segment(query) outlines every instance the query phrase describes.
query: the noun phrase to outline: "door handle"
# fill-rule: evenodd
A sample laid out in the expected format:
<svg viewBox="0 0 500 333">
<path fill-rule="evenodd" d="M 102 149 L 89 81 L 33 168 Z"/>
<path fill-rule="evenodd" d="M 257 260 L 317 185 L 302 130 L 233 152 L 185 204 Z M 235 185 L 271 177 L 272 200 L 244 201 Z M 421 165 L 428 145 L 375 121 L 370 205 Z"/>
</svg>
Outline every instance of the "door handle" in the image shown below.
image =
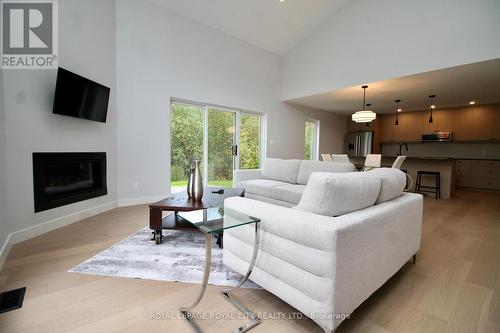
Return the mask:
<svg viewBox="0 0 500 333">
<path fill-rule="evenodd" d="M 233 156 L 237 156 L 238 154 L 238 147 L 237 145 L 233 145 L 231 149 L 232 149 L 232 154 Z"/>
</svg>

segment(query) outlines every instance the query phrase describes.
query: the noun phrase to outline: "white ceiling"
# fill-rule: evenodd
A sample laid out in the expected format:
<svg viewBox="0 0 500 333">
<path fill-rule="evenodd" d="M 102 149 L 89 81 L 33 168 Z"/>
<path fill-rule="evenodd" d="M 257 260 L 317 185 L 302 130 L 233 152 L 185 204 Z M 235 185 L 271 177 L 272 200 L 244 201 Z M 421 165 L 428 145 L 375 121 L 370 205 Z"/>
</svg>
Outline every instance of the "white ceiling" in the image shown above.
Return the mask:
<svg viewBox="0 0 500 333">
<path fill-rule="evenodd" d="M 281 2 L 277 0 L 149 0 L 154 3 L 162 6 L 176 13 L 224 32 L 239 39 L 279 55 L 284 55 L 299 42 L 305 38 L 328 18 L 336 12 L 347 0 L 285 0 Z"/>
<path fill-rule="evenodd" d="M 388 113 L 395 112 L 395 99 L 402 99 L 401 106 L 405 111 L 411 111 L 427 109 L 430 104 L 428 96 L 433 94 L 437 95 L 434 102 L 437 107 L 455 107 L 467 105 L 469 101 L 474 100 L 478 104 L 500 103 L 500 59 L 486 61 L 439 70 L 393 79 L 368 83 L 367 96 L 367 102 L 373 105 L 369 108 L 378 113 Z M 340 114 L 351 114 L 362 107 L 363 91 L 360 87 L 366 83 L 362 83 L 357 86 L 286 101 L 291 103 L 330 111 Z"/>
</svg>

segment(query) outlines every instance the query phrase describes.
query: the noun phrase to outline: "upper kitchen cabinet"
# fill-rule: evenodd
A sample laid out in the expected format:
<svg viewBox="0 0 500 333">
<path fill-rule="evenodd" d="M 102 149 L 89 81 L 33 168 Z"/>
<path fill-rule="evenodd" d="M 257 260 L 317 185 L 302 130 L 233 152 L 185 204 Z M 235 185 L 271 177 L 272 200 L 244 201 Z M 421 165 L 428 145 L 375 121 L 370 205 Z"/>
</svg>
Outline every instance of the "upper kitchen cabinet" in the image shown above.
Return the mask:
<svg viewBox="0 0 500 333">
<path fill-rule="evenodd" d="M 410 142 L 416 142 L 421 141 L 423 131 L 423 127 L 422 120 L 423 113 L 419 112 L 412 112 L 408 113 L 404 113 L 403 115 L 406 119 L 407 125 L 407 141 Z"/>
<path fill-rule="evenodd" d="M 492 128 L 493 126 L 492 135 L 492 139 L 496 141 L 500 141 L 500 108 L 495 108 L 497 109 L 493 109 L 493 119 Z"/>
<path fill-rule="evenodd" d="M 462 109 L 457 109 L 453 111 L 453 131 L 454 139 L 458 141 L 468 141 L 472 140 L 473 111 L 471 108 L 466 108 Z"/>
<path fill-rule="evenodd" d="M 433 122 L 431 123 L 429 122 L 431 115 L 431 111 L 429 110 L 423 112 L 423 117 L 420 118 L 420 119 L 422 126 L 423 133 L 432 133 L 437 131 L 438 129 L 438 117 L 439 111 L 437 110 L 432 111 L 432 118 Z"/>
<path fill-rule="evenodd" d="M 421 118 L 422 122 L 422 133 L 444 132 L 448 132 L 452 131 L 453 123 L 453 111 L 448 109 L 442 110 L 434 110 L 432 113 L 433 122 L 431 123 L 429 122 L 430 116 L 430 111 L 423 112 L 423 118 Z"/>
<path fill-rule="evenodd" d="M 455 141 L 500 141 L 500 104 L 437 110 L 433 111 L 433 122 L 429 123 L 430 111 L 420 112 L 403 112 L 399 114 L 399 125 L 395 125 L 395 114 L 389 114 L 379 115 L 377 120 L 379 136 L 382 143 L 399 142 L 420 142 L 422 134 L 436 132 L 453 132 Z"/>
<path fill-rule="evenodd" d="M 443 109 L 445 110 L 438 110 L 437 127 L 437 131 L 444 132 L 452 132 L 453 130 L 453 110 L 447 109 Z"/>
<path fill-rule="evenodd" d="M 489 106 L 480 106 L 472 109 L 472 123 L 471 140 L 482 140 L 480 141 L 494 140 L 494 109 Z"/>
<path fill-rule="evenodd" d="M 393 115 L 384 115 L 380 117 L 379 116 L 379 120 L 380 142 L 384 143 L 389 142 L 393 142 L 394 140 L 394 126 L 395 116 Z"/>
<path fill-rule="evenodd" d="M 408 141 L 407 130 L 408 132 L 408 118 L 406 114 L 400 113 L 398 116 L 398 125 L 395 125 L 395 120 L 396 116 L 393 116 L 394 120 L 393 125 L 394 126 L 393 131 L 393 141 L 400 142 L 404 142 Z"/>
<path fill-rule="evenodd" d="M 456 109 L 454 112 L 453 123 L 453 127 L 454 137 L 456 141 L 496 141 L 500 140 L 500 133 L 499 129 L 500 121 L 499 109 L 498 105 L 485 105 L 472 107 Z"/>
</svg>

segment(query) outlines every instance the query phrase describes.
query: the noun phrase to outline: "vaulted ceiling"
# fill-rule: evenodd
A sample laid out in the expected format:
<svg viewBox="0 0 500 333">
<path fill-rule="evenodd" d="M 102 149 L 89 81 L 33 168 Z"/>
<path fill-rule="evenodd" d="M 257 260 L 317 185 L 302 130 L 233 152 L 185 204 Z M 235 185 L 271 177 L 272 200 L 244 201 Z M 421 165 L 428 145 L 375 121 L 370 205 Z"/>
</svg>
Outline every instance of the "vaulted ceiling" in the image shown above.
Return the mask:
<svg viewBox="0 0 500 333">
<path fill-rule="evenodd" d="M 150 0 L 150 1 L 176 13 L 226 33 L 241 40 L 279 55 L 283 55 L 305 38 L 327 19 L 342 7 L 349 0 L 212 0 Z"/>
<path fill-rule="evenodd" d="M 342 7 L 350 0 L 176 0 L 148 0 L 173 12 L 278 55 L 285 55 L 295 46 L 312 34 L 321 25 L 342 11 Z M 422 110 L 429 106 L 428 95 L 433 94 L 437 95 L 434 103 L 441 107 L 453 107 L 466 105 L 470 100 L 475 100 L 477 104 L 500 103 L 500 59 L 496 59 L 397 78 L 374 82 L 361 82 L 356 86 L 330 91 L 285 101 L 294 104 L 331 111 L 338 114 L 350 114 L 361 107 L 362 95 L 361 84 L 368 84 L 367 97 L 372 109 L 378 113 L 390 113 L 395 111 L 395 99 L 402 99 L 401 106 L 406 110 Z"/>
</svg>

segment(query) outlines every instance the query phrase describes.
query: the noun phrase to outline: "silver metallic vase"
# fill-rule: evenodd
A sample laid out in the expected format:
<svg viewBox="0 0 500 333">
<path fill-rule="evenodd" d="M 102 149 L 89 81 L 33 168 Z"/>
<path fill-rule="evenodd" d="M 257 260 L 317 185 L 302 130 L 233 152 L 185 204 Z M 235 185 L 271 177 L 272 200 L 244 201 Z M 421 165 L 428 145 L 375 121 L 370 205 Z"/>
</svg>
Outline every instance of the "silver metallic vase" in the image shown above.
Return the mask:
<svg viewBox="0 0 500 333">
<path fill-rule="evenodd" d="M 192 186 L 194 178 L 194 169 L 195 171 L 193 164 L 191 164 L 191 166 L 189 170 L 189 175 L 187 187 L 187 194 L 189 198 L 192 198 L 193 194 L 192 193 Z"/>
<path fill-rule="evenodd" d="M 191 190 L 191 195 L 190 197 L 195 200 L 201 200 L 203 196 L 203 183 L 201 175 L 200 165 L 201 161 L 199 160 L 194 160 L 192 163 L 190 175 L 190 181 L 192 175 Z M 188 191 L 188 196 L 189 194 L 189 189 Z"/>
</svg>

